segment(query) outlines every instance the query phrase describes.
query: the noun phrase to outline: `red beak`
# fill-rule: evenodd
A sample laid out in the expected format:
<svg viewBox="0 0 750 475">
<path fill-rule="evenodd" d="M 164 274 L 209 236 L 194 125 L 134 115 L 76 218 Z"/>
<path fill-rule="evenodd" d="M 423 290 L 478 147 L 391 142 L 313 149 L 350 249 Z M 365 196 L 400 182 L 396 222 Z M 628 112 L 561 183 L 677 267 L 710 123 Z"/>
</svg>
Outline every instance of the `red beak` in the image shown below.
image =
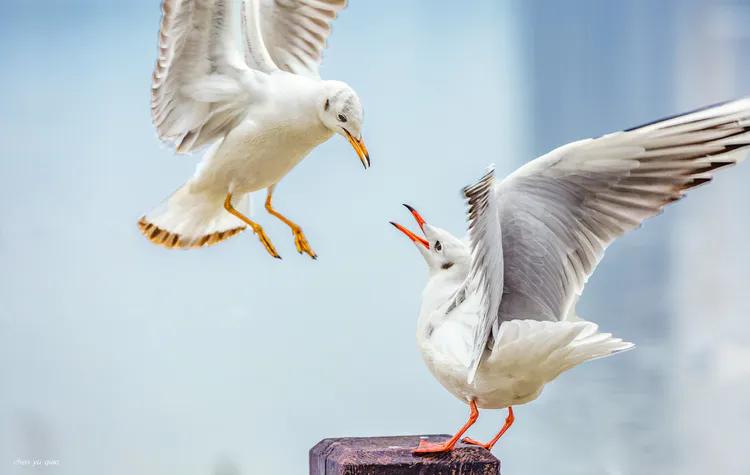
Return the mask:
<svg viewBox="0 0 750 475">
<path fill-rule="evenodd" d="M 426 222 L 424 219 L 414 208 L 407 204 L 403 204 L 410 212 L 413 216 L 414 217 L 423 233 L 424 233 L 424 225 Z"/>
<path fill-rule="evenodd" d="M 429 249 L 429 242 L 425 239 L 417 235 L 408 229 L 401 225 L 390 221 L 391 224 L 406 235 L 412 242 L 419 243 L 427 249 Z M 404 204 L 404 205 L 411 213 L 414 217 L 418 224 L 424 233 L 424 225 L 426 221 L 424 219 L 415 209 L 408 205 Z"/>
</svg>

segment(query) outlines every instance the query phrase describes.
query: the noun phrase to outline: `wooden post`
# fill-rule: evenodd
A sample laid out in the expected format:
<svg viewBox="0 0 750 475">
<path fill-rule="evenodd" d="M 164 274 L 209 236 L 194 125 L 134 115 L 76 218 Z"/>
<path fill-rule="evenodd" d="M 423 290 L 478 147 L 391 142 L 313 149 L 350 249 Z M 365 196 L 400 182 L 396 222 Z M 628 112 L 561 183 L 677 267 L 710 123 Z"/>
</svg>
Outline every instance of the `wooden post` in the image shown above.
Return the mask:
<svg viewBox="0 0 750 475">
<path fill-rule="evenodd" d="M 500 461 L 488 451 L 482 448 L 459 443 L 453 451 L 446 454 L 424 455 L 415 455 L 411 452 L 418 444 L 421 437 L 432 442 L 438 442 L 449 439 L 450 435 L 431 435 L 429 436 L 405 436 L 327 439 L 321 441 L 310 450 L 310 475 L 499 475 Z"/>
</svg>

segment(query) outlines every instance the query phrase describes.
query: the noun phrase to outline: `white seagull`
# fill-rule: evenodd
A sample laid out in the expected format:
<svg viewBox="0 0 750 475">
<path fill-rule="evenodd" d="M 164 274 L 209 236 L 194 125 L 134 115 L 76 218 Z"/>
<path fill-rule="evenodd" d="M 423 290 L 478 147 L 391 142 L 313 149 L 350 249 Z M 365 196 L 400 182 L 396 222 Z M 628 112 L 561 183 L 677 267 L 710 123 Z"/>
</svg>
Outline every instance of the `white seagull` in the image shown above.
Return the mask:
<svg viewBox="0 0 750 475">
<path fill-rule="evenodd" d="M 233 0 L 163 0 L 159 41 L 159 52 L 152 83 L 152 119 L 159 137 L 175 147 L 177 153 L 191 152 L 210 145 L 193 177 L 162 204 L 139 221 L 140 230 L 152 242 L 171 248 L 191 248 L 214 244 L 235 235 L 249 226 L 273 257 L 280 257 L 260 225 L 248 218 L 248 193 L 267 188 L 266 210 L 291 228 L 297 250 L 317 258 L 300 227 L 272 207 L 272 194 L 277 183 L 314 148 L 337 133 L 348 139 L 366 169 L 371 163 L 361 134 L 363 110 L 356 92 L 343 82 L 320 80 L 318 69 L 333 20 L 346 5 L 347 0 L 243 0 L 241 5 L 243 49 L 235 43 L 235 5 Z"/>
<path fill-rule="evenodd" d="M 468 204 L 469 235 L 466 242 L 426 222 L 413 208 L 408 207 L 422 230 L 424 238 L 395 223 L 391 223 L 413 240 L 429 267 L 429 279 L 423 293 L 416 338 L 424 360 L 434 377 L 452 394 L 470 406 L 470 420 L 450 439 L 440 444 L 421 442 L 417 454 L 450 451 L 478 417 L 478 408 L 495 409 L 508 408 L 508 415 L 500 432 L 486 444 L 465 438 L 465 442 L 491 449 L 514 420 L 512 406 L 536 400 L 547 383 L 578 364 L 633 348 L 632 344 L 598 331 L 597 324 L 576 317 L 575 307 L 586 281 L 604 254 L 605 248 L 614 240 L 682 197 L 687 190 L 710 181 L 714 170 L 737 163 L 750 147 L 750 97 L 592 139 L 567 144 L 525 165 L 497 184 L 491 170 L 476 184 L 463 190 Z"/>
</svg>

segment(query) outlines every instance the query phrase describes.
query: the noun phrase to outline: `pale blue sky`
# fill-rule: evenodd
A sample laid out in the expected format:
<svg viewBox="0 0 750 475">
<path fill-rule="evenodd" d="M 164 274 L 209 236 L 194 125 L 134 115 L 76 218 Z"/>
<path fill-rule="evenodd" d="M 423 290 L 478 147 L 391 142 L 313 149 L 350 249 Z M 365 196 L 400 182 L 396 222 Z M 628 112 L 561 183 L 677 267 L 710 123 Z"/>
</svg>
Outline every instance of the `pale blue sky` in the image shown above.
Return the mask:
<svg viewBox="0 0 750 475">
<path fill-rule="evenodd" d="M 304 227 L 319 261 L 296 255 L 288 228 L 256 210 L 284 260 L 271 260 L 252 235 L 242 235 L 214 248 L 179 253 L 154 247 L 139 235 L 135 221 L 191 175 L 198 157 L 176 157 L 157 140 L 149 118 L 149 83 L 155 55 L 159 10 L 158 0 L 120 2 L 0 0 L 0 264 L 0 473 L 25 474 L 32 470 L 12 464 L 18 458 L 59 459 L 60 466 L 43 470 L 53 474 L 305 474 L 308 449 L 323 437 L 451 432 L 464 421 L 466 408 L 431 379 L 415 348 L 414 329 L 425 270 L 421 259 L 388 224 L 389 220 L 409 221 L 401 202 L 414 204 L 433 223 L 462 234 L 465 214 L 459 192 L 493 162 L 501 175 L 559 144 L 623 128 L 708 103 L 750 93 L 749 39 L 736 19 L 748 18 L 748 2 L 722 1 L 538 2 L 354 0 L 336 23 L 322 71 L 324 77 L 345 80 L 358 91 L 365 106 L 365 135 L 374 166 L 365 173 L 347 142 L 337 137 L 317 149 L 280 184 L 274 202 Z M 581 302 L 579 313 L 640 346 L 636 351 L 580 367 L 549 387 L 539 401 L 517 410 L 517 423 L 496 450 L 507 473 L 698 473 L 704 463 L 721 458 L 728 473 L 745 463 L 731 441 L 748 439 L 748 429 L 735 421 L 750 393 L 746 372 L 748 335 L 743 326 L 750 261 L 747 245 L 750 167 L 744 164 L 612 247 Z M 701 453 L 684 433 L 698 404 L 723 404 L 715 416 L 724 443 Z M 493 432 L 504 416 L 488 411 L 473 432 L 481 439 Z M 690 314 L 703 303 L 722 318 L 701 327 Z M 684 294 L 709 296 L 688 306 Z M 733 394 L 721 403 L 715 394 Z"/>
</svg>

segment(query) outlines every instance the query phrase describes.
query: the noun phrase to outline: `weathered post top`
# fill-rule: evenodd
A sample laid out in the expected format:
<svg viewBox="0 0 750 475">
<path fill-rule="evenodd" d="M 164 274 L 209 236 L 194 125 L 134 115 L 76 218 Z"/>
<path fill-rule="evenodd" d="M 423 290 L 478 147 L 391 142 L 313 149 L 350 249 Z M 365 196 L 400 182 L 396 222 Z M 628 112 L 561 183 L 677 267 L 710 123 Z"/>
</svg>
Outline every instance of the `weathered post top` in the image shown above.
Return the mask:
<svg viewBox="0 0 750 475">
<path fill-rule="evenodd" d="M 432 435 L 428 436 L 404 436 L 324 439 L 310 450 L 310 475 L 475 475 L 500 475 L 500 461 L 488 451 L 482 448 L 459 443 L 453 451 L 445 454 L 425 455 L 415 455 L 411 452 L 418 445 L 420 438 L 433 442 L 440 442 L 450 438 L 450 435 Z"/>
</svg>

